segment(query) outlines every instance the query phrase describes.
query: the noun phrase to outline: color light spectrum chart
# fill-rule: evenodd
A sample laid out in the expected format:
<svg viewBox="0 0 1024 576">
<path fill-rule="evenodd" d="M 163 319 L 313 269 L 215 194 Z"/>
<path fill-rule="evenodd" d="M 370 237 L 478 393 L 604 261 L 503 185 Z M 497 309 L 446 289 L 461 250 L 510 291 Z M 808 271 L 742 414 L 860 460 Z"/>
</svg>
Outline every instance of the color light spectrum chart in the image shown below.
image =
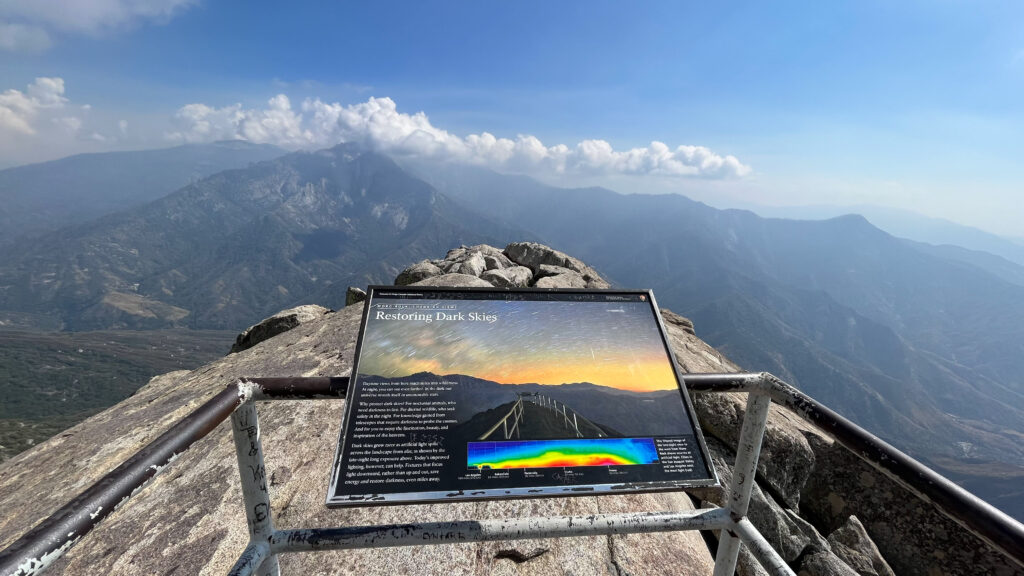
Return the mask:
<svg viewBox="0 0 1024 576">
<path fill-rule="evenodd" d="M 468 444 L 467 467 L 472 468 L 489 468 L 494 469 L 640 465 L 657 463 L 659 459 L 653 438 L 605 438 L 599 439 L 535 440 L 529 441 L 473 442 Z"/>
</svg>

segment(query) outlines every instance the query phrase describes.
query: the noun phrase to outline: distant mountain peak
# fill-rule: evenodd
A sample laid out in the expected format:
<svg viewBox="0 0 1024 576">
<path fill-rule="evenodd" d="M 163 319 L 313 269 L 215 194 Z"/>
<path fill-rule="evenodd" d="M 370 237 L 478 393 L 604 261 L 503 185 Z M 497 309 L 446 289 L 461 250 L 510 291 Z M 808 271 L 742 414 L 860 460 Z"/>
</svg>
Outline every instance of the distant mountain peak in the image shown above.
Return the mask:
<svg viewBox="0 0 1024 576">
<path fill-rule="evenodd" d="M 864 216 L 858 213 L 851 213 L 849 214 L 840 215 L 830 219 L 828 221 L 853 225 L 862 225 L 873 226 Z"/>
<path fill-rule="evenodd" d="M 354 144 L 344 144 L 320 151 L 292 153 L 246 167 L 214 174 L 153 202 L 78 227 L 59 230 L 12 250 L 0 263 L 0 321 L 25 308 L 71 329 L 178 326 L 240 328 L 273 311 L 319 300 L 335 306 L 343 304 L 344 294 L 336 285 L 366 285 L 394 277 L 400 267 L 455 244 L 505 244 L 514 239 L 531 238 L 530 234 L 467 209 L 437 192 L 432 186 L 407 174 L 389 158 Z M 55 284 L 41 278 L 60 278 Z"/>
<path fill-rule="evenodd" d="M 246 140 L 238 139 L 229 139 L 227 140 L 218 140 L 213 142 L 208 146 L 215 146 L 221 148 L 238 150 L 253 149 L 273 149 L 279 151 L 282 155 L 286 151 L 272 144 L 262 143 L 257 143 Z M 204 146 L 201 144 L 196 144 L 192 146 Z"/>
</svg>

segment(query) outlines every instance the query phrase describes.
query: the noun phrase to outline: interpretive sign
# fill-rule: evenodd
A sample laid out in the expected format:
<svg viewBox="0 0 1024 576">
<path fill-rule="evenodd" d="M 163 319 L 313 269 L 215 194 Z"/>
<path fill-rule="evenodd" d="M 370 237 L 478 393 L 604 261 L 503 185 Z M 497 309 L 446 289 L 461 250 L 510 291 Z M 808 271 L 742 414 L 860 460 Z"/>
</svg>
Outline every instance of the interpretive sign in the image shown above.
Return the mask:
<svg viewBox="0 0 1024 576">
<path fill-rule="evenodd" d="M 327 501 L 328 506 L 382 504 L 467 499 L 567 495 L 663 490 L 718 484 L 688 398 L 682 387 L 651 291 L 471 289 L 375 286 L 368 293 L 347 396 L 347 404 Z"/>
</svg>

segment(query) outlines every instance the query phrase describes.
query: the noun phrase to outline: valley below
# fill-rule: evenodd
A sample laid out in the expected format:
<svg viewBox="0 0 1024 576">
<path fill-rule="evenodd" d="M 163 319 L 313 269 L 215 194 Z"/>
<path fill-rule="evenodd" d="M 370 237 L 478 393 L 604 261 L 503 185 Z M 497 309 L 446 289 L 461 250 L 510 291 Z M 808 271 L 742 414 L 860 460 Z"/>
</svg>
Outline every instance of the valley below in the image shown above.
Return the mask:
<svg viewBox="0 0 1024 576">
<path fill-rule="evenodd" d="M 0 463 L 130 396 L 153 376 L 171 371 L 192 369 L 227 354 L 236 335 L 234 331 L 169 329 L 150 331 L 32 332 L 18 331 L 0 331 L 0 421 Z"/>
</svg>

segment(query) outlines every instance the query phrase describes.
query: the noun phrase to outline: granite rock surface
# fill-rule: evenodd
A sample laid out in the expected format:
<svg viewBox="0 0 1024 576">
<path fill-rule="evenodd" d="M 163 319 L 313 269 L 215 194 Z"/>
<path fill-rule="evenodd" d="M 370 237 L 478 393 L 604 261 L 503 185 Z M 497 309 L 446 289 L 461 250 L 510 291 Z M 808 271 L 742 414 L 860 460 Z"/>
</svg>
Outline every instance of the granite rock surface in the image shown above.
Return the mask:
<svg viewBox="0 0 1024 576">
<path fill-rule="evenodd" d="M 927 504 L 872 469 L 824 433 L 787 410 L 772 405 L 758 468 L 751 518 L 798 572 L 809 574 L 1018 575 L 1023 572 Z M 333 314 L 319 306 L 282 312 L 239 337 L 246 348 L 197 369 L 160 375 L 126 400 L 0 465 L 0 510 L 0 548 L 7 545 L 226 386 L 245 376 L 343 376 L 349 373 L 363 304 L 355 303 Z M 54 574 L 224 574 L 245 546 L 247 534 L 229 422 L 224 423 L 191 448 L 54 565 Z M 720 489 L 674 493 L 453 503 L 376 508 L 327 509 L 323 504 L 344 404 L 343 400 L 264 402 L 259 408 L 275 525 L 279 528 L 342 526 L 411 522 L 686 509 L 723 501 Z M 283 574 L 573 574 L 711 574 L 714 559 L 700 534 L 681 533 L 538 540 L 286 555 L 281 560 Z M 593 288 L 610 286 L 596 271 L 578 260 L 546 246 L 527 242 L 510 244 L 503 250 L 485 245 L 455 248 L 442 259 L 421 261 L 399 274 L 398 281 L 427 286 L 541 286 L 544 280 Z M 716 455 L 715 466 L 724 483 L 731 478 L 730 465 L 746 403 L 744 394 L 693 394 L 694 407 Z M 734 372 L 740 368 L 695 335 L 693 322 L 662 308 L 669 343 L 682 372 Z M 745 550 L 741 554 L 741 575 L 764 574 Z"/>
<path fill-rule="evenodd" d="M 236 379 L 246 376 L 348 375 L 363 306 L 355 304 L 331 314 L 323 314 L 242 351 L 192 371 L 173 372 L 155 378 L 132 397 L 0 465 L 0 506 L 15 513 L 0 515 L 0 548 L 7 544 Z M 222 424 L 185 453 L 55 564 L 52 574 L 224 574 L 246 545 L 247 531 L 229 422 Z M 342 400 L 264 402 L 258 406 L 275 526 L 291 528 L 557 515 L 583 515 L 612 512 L 693 509 L 692 499 L 685 493 L 672 493 L 455 503 L 375 508 L 327 509 L 323 504 L 344 405 Z M 281 558 L 282 574 L 443 574 L 447 576 L 466 574 L 711 574 L 713 559 L 702 537 L 694 531 L 648 535 L 570 538 L 286 555 Z M 679 354 L 699 370 L 718 371 L 729 369 L 709 346 L 682 330 L 669 328 L 674 342 L 686 342 Z M 437 285 L 479 285 L 483 279 L 456 273 L 434 276 L 420 281 Z"/>
<path fill-rule="evenodd" d="M 301 324 L 317 319 L 334 311 L 318 305 L 304 305 L 282 311 L 259 322 L 238 335 L 230 353 L 235 353 L 248 349 L 265 340 L 289 330 Z"/>
</svg>

